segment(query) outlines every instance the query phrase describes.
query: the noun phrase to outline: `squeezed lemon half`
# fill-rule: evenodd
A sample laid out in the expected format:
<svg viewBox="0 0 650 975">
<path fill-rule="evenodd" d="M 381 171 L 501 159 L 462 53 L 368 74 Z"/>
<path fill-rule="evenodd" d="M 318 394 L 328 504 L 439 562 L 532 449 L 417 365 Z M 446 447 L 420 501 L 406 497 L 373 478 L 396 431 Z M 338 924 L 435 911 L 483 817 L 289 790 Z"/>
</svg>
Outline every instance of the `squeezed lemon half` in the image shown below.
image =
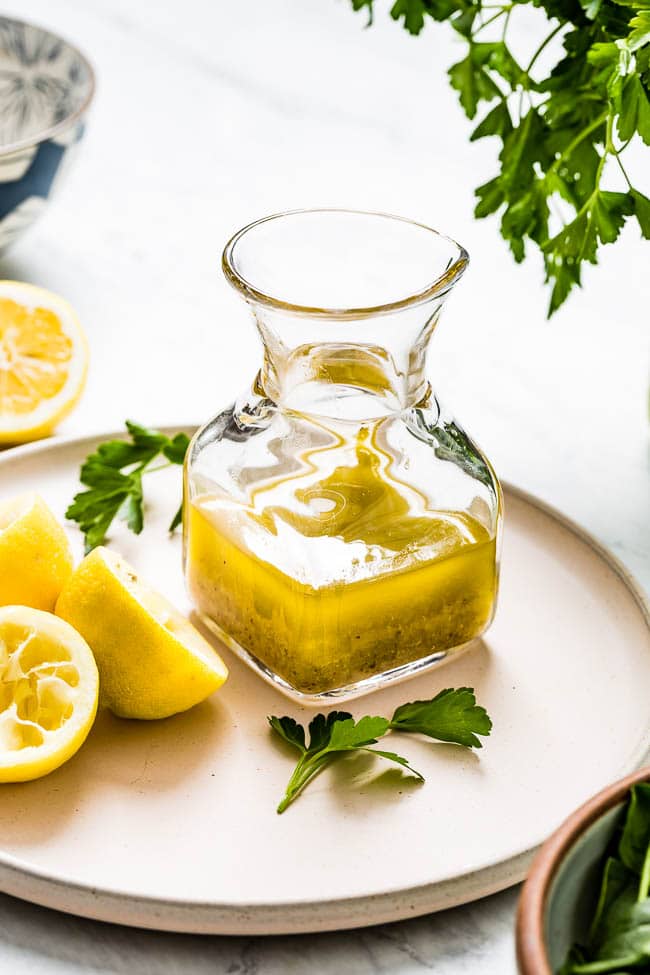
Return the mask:
<svg viewBox="0 0 650 975">
<path fill-rule="evenodd" d="M 0 606 L 18 604 L 52 612 L 63 585 L 73 572 L 73 560 L 67 536 L 49 508 L 37 494 L 22 495 L 0 504 Z"/>
<path fill-rule="evenodd" d="M 27 781 L 40 777 L 56 769 L 75 754 L 85 740 L 93 723 L 97 708 L 99 680 L 97 668 L 91 651 L 84 639 L 66 622 L 49 613 L 22 606 L 0 607 L 0 783 Z"/>
<path fill-rule="evenodd" d="M 71 306 L 62 298 L 44 289 L 21 282 L 0 281 L 0 443 L 22 443 L 47 435 L 74 407 L 84 389 L 88 360 L 88 349 L 85 335 Z"/>
<path fill-rule="evenodd" d="M 223 661 L 201 634 L 163 596 L 152 590 L 139 580 L 133 568 L 114 552 L 100 546 L 86 556 L 64 587 L 56 605 L 56 613 L 81 633 L 93 651 L 100 673 L 102 701 L 119 717 L 147 719 L 163 718 L 188 709 L 206 698 L 225 682 L 228 672 Z"/>
</svg>

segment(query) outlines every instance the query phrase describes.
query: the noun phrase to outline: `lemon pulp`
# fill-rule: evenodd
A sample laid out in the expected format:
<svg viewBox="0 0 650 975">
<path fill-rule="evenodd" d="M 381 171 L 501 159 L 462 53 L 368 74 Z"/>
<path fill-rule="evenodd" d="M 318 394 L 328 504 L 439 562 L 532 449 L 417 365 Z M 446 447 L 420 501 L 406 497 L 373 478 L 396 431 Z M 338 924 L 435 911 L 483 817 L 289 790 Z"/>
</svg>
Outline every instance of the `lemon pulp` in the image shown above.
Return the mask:
<svg viewBox="0 0 650 975">
<path fill-rule="evenodd" d="M 82 392 L 85 383 L 88 355 L 86 339 L 73 310 L 62 298 L 43 289 L 20 282 L 0 281 L 0 443 L 17 443 L 31 440 L 50 432 L 73 408 Z"/>
<path fill-rule="evenodd" d="M 21 606 L 0 608 L 0 782 L 17 782 L 37 778 L 50 772 L 71 757 L 83 743 L 92 725 L 97 707 L 99 678 L 92 654 L 82 637 L 68 624 L 49 613 Z"/>
</svg>

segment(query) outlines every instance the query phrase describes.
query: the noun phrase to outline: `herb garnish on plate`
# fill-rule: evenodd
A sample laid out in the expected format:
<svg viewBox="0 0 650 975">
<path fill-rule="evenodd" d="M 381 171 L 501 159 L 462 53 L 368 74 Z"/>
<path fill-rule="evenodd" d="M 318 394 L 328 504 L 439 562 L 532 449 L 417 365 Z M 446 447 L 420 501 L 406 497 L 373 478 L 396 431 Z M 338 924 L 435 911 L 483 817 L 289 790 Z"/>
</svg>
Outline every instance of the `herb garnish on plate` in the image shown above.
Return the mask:
<svg viewBox="0 0 650 975">
<path fill-rule="evenodd" d="M 87 457 L 81 469 L 79 481 L 89 489 L 76 494 L 66 513 L 66 517 L 77 522 L 85 537 L 85 553 L 104 543 L 106 534 L 115 518 L 119 516 L 136 535 L 142 531 L 144 518 L 142 475 L 173 465 L 182 465 L 190 441 L 186 434 L 179 432 L 172 439 L 155 430 L 149 429 L 127 420 L 126 425 L 131 440 L 113 440 L 100 444 L 95 452 Z M 182 516 L 182 504 L 169 526 L 171 532 L 180 524 Z M 156 466 L 151 466 L 156 459 L 163 461 Z"/>
<path fill-rule="evenodd" d="M 473 688 L 444 689 L 431 700 L 411 702 L 397 707 L 391 719 L 377 716 L 364 716 L 357 721 L 347 712 L 334 711 L 327 715 L 317 714 L 309 724 L 309 743 L 307 743 L 304 727 L 288 716 L 267 718 L 273 731 L 297 750 L 300 757 L 287 785 L 285 793 L 277 808 L 278 813 L 283 813 L 316 775 L 339 758 L 354 751 L 367 751 L 399 765 L 423 782 L 425 778 L 410 765 L 407 759 L 394 752 L 372 748 L 389 732 L 418 733 L 442 742 L 452 742 L 466 747 L 479 748 L 483 746 L 477 735 L 487 736 L 491 732 L 492 722 L 484 708 L 477 705 Z"/>
</svg>

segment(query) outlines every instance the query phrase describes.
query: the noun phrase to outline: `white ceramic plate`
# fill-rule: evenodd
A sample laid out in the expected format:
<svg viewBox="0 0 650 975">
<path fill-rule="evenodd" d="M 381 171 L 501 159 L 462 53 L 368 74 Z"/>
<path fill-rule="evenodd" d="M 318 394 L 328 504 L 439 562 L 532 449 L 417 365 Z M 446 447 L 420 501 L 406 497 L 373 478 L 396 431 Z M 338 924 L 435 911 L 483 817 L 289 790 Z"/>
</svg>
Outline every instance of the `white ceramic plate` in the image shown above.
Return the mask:
<svg viewBox="0 0 650 975">
<path fill-rule="evenodd" d="M 501 597 L 497 618 L 487 637 L 461 656 L 417 678 L 352 702 L 353 714 L 390 714 L 398 702 L 431 696 L 445 686 L 471 685 L 494 719 L 494 732 L 479 753 L 402 736 L 398 746 L 427 777 L 423 786 L 371 759 L 348 759 L 322 775 L 282 817 L 274 812 L 294 762 L 286 749 L 270 737 L 266 714 L 309 716 L 223 651 L 232 672 L 229 681 L 210 701 L 181 716 L 160 722 L 126 722 L 101 713 L 85 746 L 65 767 L 37 782 L 0 788 L 0 887 L 8 893 L 58 909 L 108 921 L 170 930 L 230 934 L 292 933 L 369 925 L 439 910 L 495 892 L 522 879 L 535 848 L 576 805 L 644 760 L 649 746 L 650 622 L 643 596 L 615 559 L 580 529 L 544 505 L 507 487 Z M 180 495 L 180 471 L 175 468 L 148 478 L 146 530 L 139 540 L 119 529 L 111 542 L 156 586 L 189 611 L 180 570 L 181 542 L 165 532 Z M 0 455 L 0 498 L 36 487 L 60 516 L 77 487 L 78 465 L 101 437 L 24 447 Z M 73 528 L 70 535 L 80 553 L 81 539 Z"/>
</svg>

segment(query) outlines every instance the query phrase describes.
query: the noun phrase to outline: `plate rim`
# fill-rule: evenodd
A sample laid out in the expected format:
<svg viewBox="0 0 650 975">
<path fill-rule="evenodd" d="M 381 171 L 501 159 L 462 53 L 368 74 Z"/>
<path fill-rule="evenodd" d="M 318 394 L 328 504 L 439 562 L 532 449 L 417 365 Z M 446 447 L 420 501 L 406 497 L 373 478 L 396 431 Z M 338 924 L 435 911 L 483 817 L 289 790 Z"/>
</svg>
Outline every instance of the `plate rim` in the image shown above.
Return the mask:
<svg viewBox="0 0 650 975">
<path fill-rule="evenodd" d="M 187 933 L 239 935 L 292 934 L 342 930 L 402 920 L 453 907 L 499 892 L 522 881 L 534 856 L 547 836 L 542 836 L 529 848 L 505 859 L 497 859 L 478 868 L 433 882 L 334 899 L 239 903 L 208 900 L 178 900 L 137 895 L 114 888 L 98 887 L 25 865 L 19 858 L 0 850 L 0 887 L 5 893 L 39 905 L 83 917 L 136 927 Z M 640 583 L 618 557 L 589 531 L 554 506 L 510 482 L 501 480 L 504 494 L 513 496 L 546 515 L 569 531 L 585 544 L 615 573 L 632 596 L 646 627 L 650 633 L 650 598 Z M 72 447 L 81 448 L 124 437 L 125 431 L 121 429 L 52 437 L 0 451 L 0 473 L 15 460 Z M 649 736 L 630 756 L 619 774 L 624 775 L 641 767 L 650 758 L 650 740 Z M 188 423 L 162 425 L 155 428 L 170 436 L 180 432 L 195 433 L 199 426 Z"/>
</svg>

